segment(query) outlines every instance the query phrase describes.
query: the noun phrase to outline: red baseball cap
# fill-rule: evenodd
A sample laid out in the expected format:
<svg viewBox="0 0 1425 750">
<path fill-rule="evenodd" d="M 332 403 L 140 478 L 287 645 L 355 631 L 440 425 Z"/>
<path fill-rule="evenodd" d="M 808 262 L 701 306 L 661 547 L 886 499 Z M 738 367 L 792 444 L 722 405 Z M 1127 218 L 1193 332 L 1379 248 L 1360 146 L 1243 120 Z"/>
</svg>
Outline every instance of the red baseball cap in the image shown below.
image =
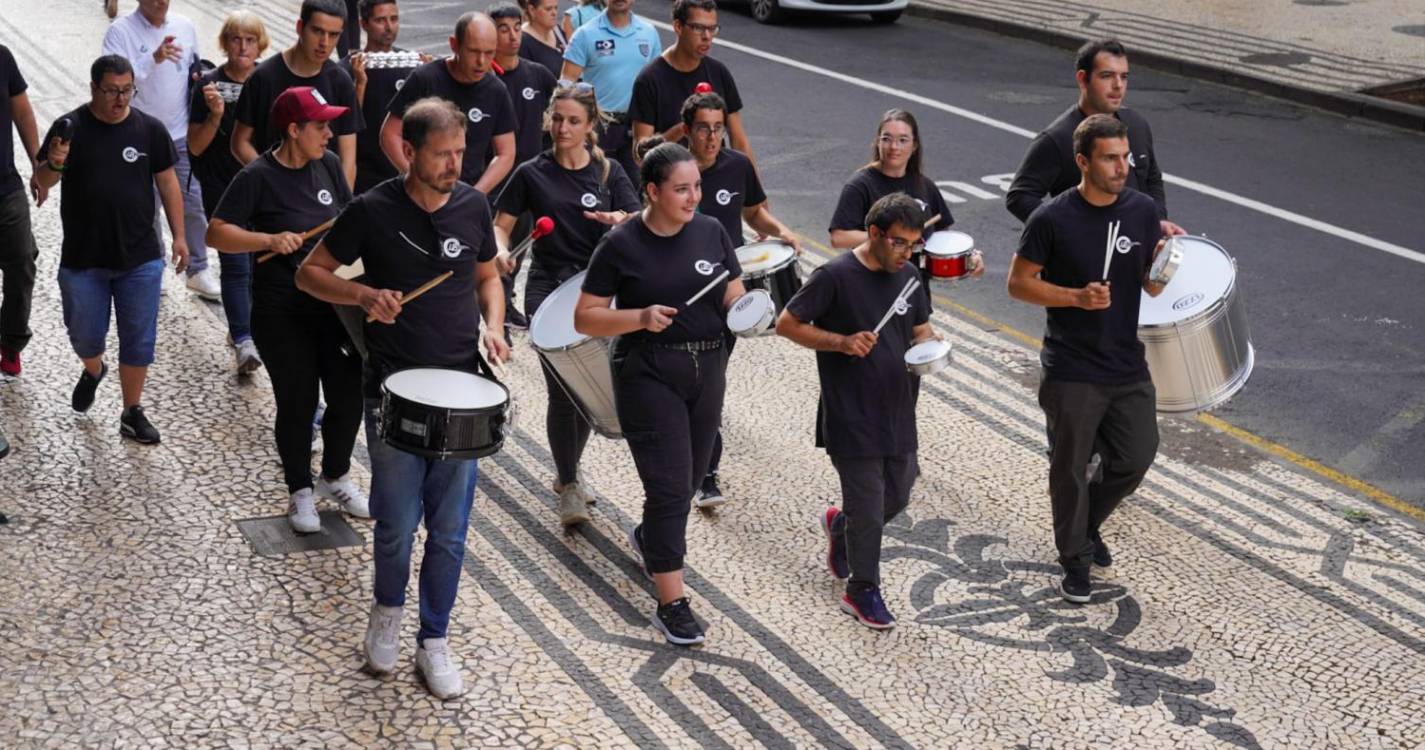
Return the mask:
<svg viewBox="0 0 1425 750">
<path fill-rule="evenodd" d="M 342 117 L 350 110 L 346 107 L 329 105 L 319 91 L 311 87 L 292 87 L 281 93 L 274 101 L 271 110 L 273 125 L 278 132 L 284 132 L 288 124 L 329 121 Z"/>
</svg>

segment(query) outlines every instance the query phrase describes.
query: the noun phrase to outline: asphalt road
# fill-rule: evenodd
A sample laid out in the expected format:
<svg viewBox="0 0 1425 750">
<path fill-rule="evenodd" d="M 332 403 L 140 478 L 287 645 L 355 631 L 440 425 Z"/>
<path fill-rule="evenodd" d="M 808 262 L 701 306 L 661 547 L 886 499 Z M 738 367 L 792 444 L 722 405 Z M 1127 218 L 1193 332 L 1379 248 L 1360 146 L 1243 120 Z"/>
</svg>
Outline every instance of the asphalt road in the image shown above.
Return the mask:
<svg viewBox="0 0 1425 750">
<path fill-rule="evenodd" d="M 958 303 L 1015 330 L 1039 336 L 1044 312 L 1009 299 L 1003 283 L 1021 226 L 1003 207 L 1002 177 L 1012 173 L 1028 143 L 1025 136 L 900 96 L 826 76 L 824 70 L 907 93 L 1035 132 L 1075 100 L 1071 53 L 1044 45 L 910 16 L 889 27 L 870 26 L 861 18 L 808 18 L 780 28 L 757 25 L 740 6 L 721 13 L 722 42 L 739 44 L 818 68 L 810 71 L 722 46 L 713 51 L 734 71 L 746 105 L 744 116 L 775 211 L 796 230 L 823 243 L 835 199 L 846 177 L 869 159 L 874 124 L 885 109 L 905 106 L 918 116 L 923 134 L 926 173 L 947 186 L 958 228 L 974 234 L 988 259 L 984 281 L 939 289 Z M 1259 363 L 1249 385 L 1216 415 L 1237 426 L 1425 507 L 1425 293 L 1425 265 L 1181 186 L 1168 185 L 1170 215 L 1192 233 L 1211 236 L 1237 257 Z M 1237 90 L 1136 67 L 1126 102 L 1152 122 L 1160 162 L 1174 175 L 1417 252 L 1425 250 L 1425 137 L 1348 119 Z M 454 12 L 448 3 L 403 2 L 405 45 L 438 49 Z M 640 0 L 636 9 L 656 22 L 668 19 L 668 2 Z"/>
</svg>

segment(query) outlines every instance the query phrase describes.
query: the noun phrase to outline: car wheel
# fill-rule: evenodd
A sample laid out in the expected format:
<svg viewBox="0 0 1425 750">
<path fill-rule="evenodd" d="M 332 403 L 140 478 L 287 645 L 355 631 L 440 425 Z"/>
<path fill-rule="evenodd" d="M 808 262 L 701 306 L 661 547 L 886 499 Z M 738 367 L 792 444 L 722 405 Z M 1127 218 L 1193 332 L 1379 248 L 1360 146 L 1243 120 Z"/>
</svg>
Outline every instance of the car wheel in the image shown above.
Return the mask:
<svg viewBox="0 0 1425 750">
<path fill-rule="evenodd" d="M 872 21 L 877 24 L 891 24 L 896 22 L 902 15 L 903 10 L 894 10 L 892 11 L 875 12 L 869 14 Z"/>
<path fill-rule="evenodd" d="M 754 19 L 763 24 L 777 24 L 783 22 L 786 18 L 786 12 L 781 7 L 778 0 L 751 0 L 751 11 Z"/>
</svg>

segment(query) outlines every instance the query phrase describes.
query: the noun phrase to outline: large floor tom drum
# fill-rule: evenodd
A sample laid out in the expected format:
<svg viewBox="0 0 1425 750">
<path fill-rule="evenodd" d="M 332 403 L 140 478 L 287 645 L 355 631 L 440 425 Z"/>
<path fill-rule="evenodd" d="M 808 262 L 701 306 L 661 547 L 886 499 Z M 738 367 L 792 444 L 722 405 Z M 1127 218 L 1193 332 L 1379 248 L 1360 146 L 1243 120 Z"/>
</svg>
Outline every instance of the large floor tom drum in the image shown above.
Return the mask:
<svg viewBox="0 0 1425 750">
<path fill-rule="evenodd" d="M 554 375 L 595 431 L 609 438 L 622 438 L 622 433 L 616 410 L 610 354 L 613 339 L 589 337 L 576 331 L 574 327 L 574 311 L 586 273 L 580 272 L 562 283 L 540 305 L 530 322 L 530 338 L 543 363 Z"/>
</svg>

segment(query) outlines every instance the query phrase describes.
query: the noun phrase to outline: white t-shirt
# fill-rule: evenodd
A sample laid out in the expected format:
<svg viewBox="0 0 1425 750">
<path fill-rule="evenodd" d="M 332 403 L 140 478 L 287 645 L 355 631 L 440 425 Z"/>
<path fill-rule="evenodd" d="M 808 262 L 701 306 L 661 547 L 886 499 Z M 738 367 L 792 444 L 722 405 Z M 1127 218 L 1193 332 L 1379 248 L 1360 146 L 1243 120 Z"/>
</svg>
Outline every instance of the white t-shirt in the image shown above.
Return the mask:
<svg viewBox="0 0 1425 750">
<path fill-rule="evenodd" d="M 109 26 L 102 43 L 102 53 L 123 55 L 134 67 L 134 84 L 139 91 L 131 105 L 162 121 L 175 141 L 187 139 L 189 103 L 188 73 L 190 64 L 199 58 L 199 46 L 195 28 L 188 18 L 169 12 L 162 26 L 153 26 L 138 9 L 117 19 Z M 153 54 L 167 36 L 173 36 L 175 44 L 182 48 L 182 57 L 179 62 L 166 60 L 160 64 L 155 63 Z"/>
</svg>

